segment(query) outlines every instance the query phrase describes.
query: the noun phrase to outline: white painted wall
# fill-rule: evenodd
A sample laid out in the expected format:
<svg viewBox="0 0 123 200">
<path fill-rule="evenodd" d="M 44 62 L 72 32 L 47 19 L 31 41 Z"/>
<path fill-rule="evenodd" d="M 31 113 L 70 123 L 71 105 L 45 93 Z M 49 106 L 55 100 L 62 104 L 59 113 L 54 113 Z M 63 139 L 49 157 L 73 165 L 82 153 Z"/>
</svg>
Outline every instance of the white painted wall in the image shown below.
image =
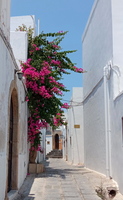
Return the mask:
<svg viewBox="0 0 123 200">
<path fill-rule="evenodd" d="M 14 54 L 14 55 L 17 63 L 19 67 L 20 68 L 21 68 L 20 65 L 20 61 L 26 61 L 27 57 L 28 45 L 27 34 L 29 33 L 21 31 L 16 31 L 16 28 L 17 30 L 19 26 L 22 26 L 22 24 L 26 25 L 27 28 L 32 27 L 30 28 L 34 28 L 34 34 L 35 32 L 35 16 L 31 15 L 27 16 L 21 16 L 11 17 L 10 23 L 11 25 L 11 31 L 10 38 L 11 44 Z"/>
<path fill-rule="evenodd" d="M 0 200 L 3 200 L 5 196 L 6 184 L 7 175 L 8 149 L 8 142 L 9 122 L 9 112 L 10 98 L 11 94 L 10 87 L 12 91 L 12 89 L 16 88 L 18 94 L 19 112 L 19 122 L 18 126 L 19 142 L 19 150 L 18 159 L 19 165 L 18 172 L 18 187 L 20 187 L 27 174 L 28 157 L 27 132 L 27 106 L 26 102 L 23 102 L 25 97 L 25 93 L 24 88 L 22 83 L 17 77 L 14 72 L 15 67 L 17 68 L 13 55 L 10 48 L 6 47 L 10 44 L 6 41 L 6 45 L 4 42 L 1 36 L 0 37 L 0 48 L 2 53 L 0 55 L 1 62 L 0 63 L 0 115 L 0 145 L 0 178 L 1 176 L 0 183 L 1 187 L 0 188 Z"/>
<path fill-rule="evenodd" d="M 52 152 L 52 135 L 46 135 L 46 156 L 51 150 Z"/>
<path fill-rule="evenodd" d="M 103 68 L 107 63 L 108 60 L 112 59 L 112 32 L 111 11 L 111 1 L 103 0 L 96 0 L 91 13 L 90 18 L 88 22 L 84 33 L 83 36 L 82 43 L 83 41 L 83 56 L 82 54 L 83 60 L 83 68 L 88 71 L 83 75 L 84 80 L 84 88 L 85 88 L 83 92 L 84 98 L 87 96 L 100 80 L 102 78 L 103 74 Z"/>
<path fill-rule="evenodd" d="M 83 129 L 83 107 L 82 103 L 83 95 L 83 89 L 79 87 L 75 88 L 73 88 L 73 92 L 71 102 L 71 107 L 68 111 L 68 115 L 67 136 L 67 141 L 68 161 L 74 164 L 82 164 L 84 161 L 84 146 Z M 77 128 L 73 127 L 76 125 L 78 125 L 81 127 Z"/>
<path fill-rule="evenodd" d="M 23 183 L 24 180 L 27 175 L 28 167 L 29 148 L 29 144 L 27 142 L 28 123 L 27 121 L 28 117 L 28 112 L 27 103 L 25 101 L 25 91 L 22 83 L 19 79 L 18 89 L 19 88 L 18 94 L 19 96 L 19 157 L 18 162 L 19 160 L 18 167 L 18 188 L 20 188 Z"/>
<path fill-rule="evenodd" d="M 10 31 L 10 0 L 0 0 L 0 27 L 3 31 L 7 40 L 9 41 Z"/>
<path fill-rule="evenodd" d="M 16 41 L 16 45 L 12 40 L 12 36 L 11 39 L 11 43 L 13 51 L 14 52 L 12 52 L 8 39 L 9 33 L 8 35 L 9 23 L 10 19 L 8 10 L 10 1 L 0 1 L 0 6 L 5 7 L 5 11 L 8 12 L 5 15 L 3 22 L 6 23 L 4 28 L 0 23 L 0 53 L 1 51 L 0 58 L 1 62 L 0 63 L 0 120 L 0 175 L 0 200 L 2 200 L 5 198 L 6 184 L 8 168 L 8 144 L 9 122 L 9 114 L 11 94 L 14 88 L 17 92 L 18 104 L 18 114 L 19 118 L 18 125 L 18 133 L 19 137 L 18 148 L 18 175 L 17 173 L 18 178 L 17 187 L 20 188 L 27 174 L 28 166 L 28 159 L 29 147 L 27 143 L 27 117 L 28 113 L 27 108 L 27 104 L 25 101 L 25 91 L 23 83 L 18 78 L 16 73 L 15 75 L 15 69 L 19 69 L 14 56 L 13 54 L 14 53 L 16 48 L 16 59 L 21 59 L 26 62 L 27 54 L 26 56 L 27 48 L 27 38 L 26 33 L 16 34 L 16 32 L 13 36 Z M 1 12 L 0 10 L 0 14 L 1 16 Z M 22 56 L 22 52 L 24 52 L 23 54 Z"/>
<path fill-rule="evenodd" d="M 26 25 L 27 28 L 32 27 L 30 28 L 34 28 L 34 33 L 35 31 L 36 26 L 35 23 L 35 16 L 33 15 L 27 15 L 25 16 L 19 16 L 11 17 L 10 26 L 11 24 L 11 31 L 17 31 L 15 30 L 19 28 L 17 27 L 24 25 L 22 24 Z"/>
<path fill-rule="evenodd" d="M 43 152 L 39 152 L 38 150 L 37 161 L 39 163 L 41 163 L 44 159 L 45 161 L 46 153 L 46 129 L 44 128 L 42 129 L 41 130 L 41 134 L 42 132 L 41 137 L 41 145 Z"/>
<path fill-rule="evenodd" d="M 121 0 L 115 0 L 113 1 L 112 2 L 112 18 L 113 22 L 112 26 L 113 34 L 113 64 L 119 66 L 119 72 L 120 77 L 119 75 L 118 77 L 116 73 L 113 74 L 113 89 L 114 87 L 113 94 L 113 98 L 118 97 L 116 96 L 120 94 L 119 93 L 123 92 L 123 58 L 122 60 L 123 47 L 122 42 L 123 44 L 123 28 L 122 24 L 123 12 L 123 1 Z"/>
<path fill-rule="evenodd" d="M 35 17 L 33 16 L 20 16 L 16 17 L 11 17 L 11 28 L 10 41 L 15 58 L 19 69 L 21 68 L 20 64 L 20 60 L 21 61 L 25 62 L 27 60 L 27 56 L 28 44 L 27 32 L 17 31 L 16 32 L 16 28 L 17 28 L 23 24 L 29 27 L 35 28 Z M 21 99 L 19 100 L 20 106 L 20 126 L 21 132 L 20 137 L 20 152 L 19 161 L 18 180 L 18 187 L 20 188 L 27 174 L 28 164 L 28 153 L 29 148 L 27 145 L 27 130 L 25 134 L 25 125 L 27 129 L 27 121 L 28 120 L 24 118 L 22 114 L 23 113 L 26 111 L 26 118 L 27 116 L 27 104 L 25 104 L 25 91 L 24 94 L 21 88 L 20 93 L 20 95 Z M 39 156 L 39 162 L 41 162 L 44 156 L 41 153 Z M 23 86 L 22 82 L 20 82 L 22 88 L 24 89 Z M 23 81 L 24 83 L 24 78 Z M 21 116 L 22 115 L 22 118 Z"/>
<path fill-rule="evenodd" d="M 122 126 L 123 108 L 122 104 L 123 100 L 123 55 L 122 57 L 123 48 L 122 44 L 123 38 L 123 29 L 122 25 L 123 11 L 123 0 L 96 0 L 94 5 L 87 25 L 83 37 L 83 68 L 88 71 L 84 76 L 84 87 L 83 91 L 84 95 L 83 107 L 84 119 L 84 123 L 85 163 L 86 167 L 87 167 L 102 173 L 111 175 L 118 183 L 121 191 L 123 194 L 123 177 L 121 171 L 122 171 L 123 161 L 122 154 L 123 156 L 122 130 Z M 104 84 L 103 69 L 105 65 L 107 65 L 110 60 L 112 60 L 112 65 L 110 69 L 110 74 L 109 79 L 106 79 L 106 88 L 109 93 L 108 101 L 106 103 L 104 100 Z M 109 136 L 109 141 L 106 140 L 107 133 Z M 107 114 L 109 122 L 105 121 Z M 108 131 L 105 127 L 108 122 Z M 105 110 L 105 106 L 110 109 L 105 111 Z M 109 149 L 109 153 L 107 152 L 107 148 Z M 107 166 L 107 158 L 109 163 Z"/>
<path fill-rule="evenodd" d="M 26 32 L 18 31 L 11 31 L 10 34 L 10 40 L 12 48 L 16 61 L 18 65 L 19 69 L 21 69 L 20 62 L 25 62 L 27 59 L 28 42 L 27 34 Z"/>
<path fill-rule="evenodd" d="M 63 125 L 61 128 L 62 133 L 63 137 L 62 144 L 63 142 L 62 147 L 63 159 L 67 161 L 68 158 L 67 153 L 68 155 L 67 144 L 67 125 Z M 64 121 L 67 122 L 68 121 L 67 118 L 67 112 L 65 112 L 64 115 Z"/>
</svg>

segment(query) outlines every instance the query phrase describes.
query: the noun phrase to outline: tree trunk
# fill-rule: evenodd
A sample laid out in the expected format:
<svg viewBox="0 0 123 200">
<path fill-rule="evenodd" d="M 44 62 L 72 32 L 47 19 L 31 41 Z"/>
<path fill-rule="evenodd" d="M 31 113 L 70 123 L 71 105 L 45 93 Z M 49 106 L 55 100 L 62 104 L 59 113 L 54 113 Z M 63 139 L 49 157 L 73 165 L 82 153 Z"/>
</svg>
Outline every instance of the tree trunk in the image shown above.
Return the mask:
<svg viewBox="0 0 123 200">
<path fill-rule="evenodd" d="M 37 155 L 37 151 L 30 151 L 29 156 L 29 162 L 31 163 L 35 163 L 35 162 Z"/>
</svg>

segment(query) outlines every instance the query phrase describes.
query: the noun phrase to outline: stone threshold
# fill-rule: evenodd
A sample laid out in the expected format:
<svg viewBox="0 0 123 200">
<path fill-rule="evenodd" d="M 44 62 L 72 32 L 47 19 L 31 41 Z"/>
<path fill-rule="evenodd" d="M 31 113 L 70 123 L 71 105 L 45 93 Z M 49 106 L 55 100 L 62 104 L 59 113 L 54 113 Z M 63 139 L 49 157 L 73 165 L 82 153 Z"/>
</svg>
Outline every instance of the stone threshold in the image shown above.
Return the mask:
<svg viewBox="0 0 123 200">
<path fill-rule="evenodd" d="M 6 200 L 13 200 L 16 196 L 18 194 L 18 190 L 10 190 L 12 191 L 8 192 L 7 197 L 9 198 Z"/>
</svg>

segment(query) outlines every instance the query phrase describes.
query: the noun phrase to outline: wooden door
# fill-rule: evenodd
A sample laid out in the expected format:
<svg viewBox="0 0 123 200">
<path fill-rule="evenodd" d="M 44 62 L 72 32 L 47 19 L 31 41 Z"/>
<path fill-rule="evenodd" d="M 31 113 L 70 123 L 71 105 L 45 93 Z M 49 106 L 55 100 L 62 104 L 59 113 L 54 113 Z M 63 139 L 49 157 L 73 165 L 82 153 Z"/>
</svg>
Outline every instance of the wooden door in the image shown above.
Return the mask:
<svg viewBox="0 0 123 200">
<path fill-rule="evenodd" d="M 9 136 L 9 146 L 8 161 L 8 193 L 12 188 L 12 154 L 13 140 L 13 103 L 11 98 L 10 111 L 10 121 Z"/>
<path fill-rule="evenodd" d="M 59 149 L 59 135 L 57 133 L 55 136 L 55 149 Z"/>
</svg>

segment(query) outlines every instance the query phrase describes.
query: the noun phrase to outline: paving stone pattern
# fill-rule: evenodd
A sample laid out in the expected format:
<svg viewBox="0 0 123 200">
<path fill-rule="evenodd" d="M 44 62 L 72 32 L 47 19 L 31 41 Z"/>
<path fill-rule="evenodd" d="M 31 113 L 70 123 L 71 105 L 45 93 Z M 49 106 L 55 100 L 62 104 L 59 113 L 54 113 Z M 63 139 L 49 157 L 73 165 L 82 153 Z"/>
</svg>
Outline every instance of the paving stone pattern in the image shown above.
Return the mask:
<svg viewBox="0 0 123 200">
<path fill-rule="evenodd" d="M 100 197 L 98 197 L 95 191 L 96 187 L 101 185 L 101 183 L 105 177 L 99 174 L 87 169 L 82 166 L 74 166 L 69 164 L 65 161 L 62 159 L 55 159 L 51 158 L 45 161 L 45 172 L 41 174 L 32 174 L 28 176 L 27 177 L 23 185 L 20 190 L 18 195 L 15 200 L 100 200 Z"/>
</svg>

